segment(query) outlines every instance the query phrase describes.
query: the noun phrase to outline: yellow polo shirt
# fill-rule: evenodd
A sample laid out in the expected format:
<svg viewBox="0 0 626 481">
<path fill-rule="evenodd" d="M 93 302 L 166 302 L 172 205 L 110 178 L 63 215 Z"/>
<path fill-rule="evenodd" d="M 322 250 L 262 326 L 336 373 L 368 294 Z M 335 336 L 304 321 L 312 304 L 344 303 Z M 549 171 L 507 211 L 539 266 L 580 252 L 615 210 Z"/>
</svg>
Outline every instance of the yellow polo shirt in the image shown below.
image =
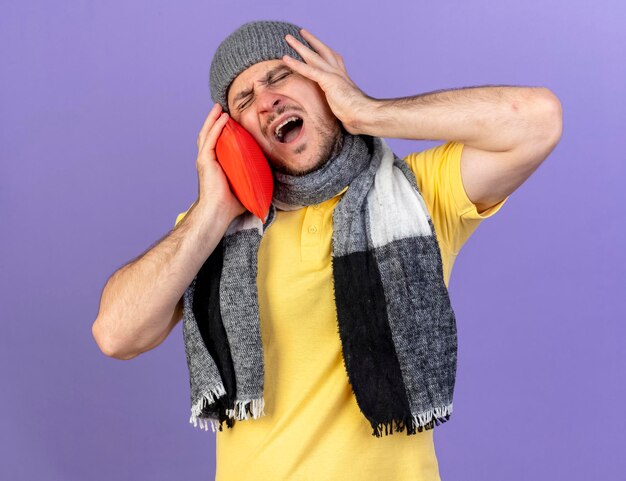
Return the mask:
<svg viewBox="0 0 626 481">
<path fill-rule="evenodd" d="M 258 259 L 258 283 L 261 330 L 265 364 L 264 392 L 265 417 L 235 422 L 233 429 L 225 427 L 216 433 L 216 481 L 275 481 L 351 480 L 440 481 L 432 429 L 408 436 L 402 431 L 378 438 L 372 435 L 372 428 L 359 409 L 349 383 L 343 360 L 333 295 L 331 258 L 332 214 L 345 189 L 340 194 L 320 204 L 293 211 L 277 211 L 277 217 L 262 239 Z M 433 220 L 442 256 L 444 280 L 448 286 L 452 265 L 461 247 L 482 220 L 495 214 L 509 197 L 480 214 L 468 197 L 461 181 L 460 162 L 463 143 L 449 142 L 427 150 L 410 154 L 404 159 L 415 173 L 420 190 Z M 176 218 L 176 224 L 185 216 L 184 211 Z"/>
</svg>

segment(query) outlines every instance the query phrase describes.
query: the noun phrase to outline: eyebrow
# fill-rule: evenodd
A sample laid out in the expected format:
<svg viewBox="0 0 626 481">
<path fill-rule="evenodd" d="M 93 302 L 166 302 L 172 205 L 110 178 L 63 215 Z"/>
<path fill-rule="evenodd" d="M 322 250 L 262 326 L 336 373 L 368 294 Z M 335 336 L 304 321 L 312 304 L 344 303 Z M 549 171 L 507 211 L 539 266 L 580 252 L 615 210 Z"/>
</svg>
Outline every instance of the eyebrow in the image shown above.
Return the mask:
<svg viewBox="0 0 626 481">
<path fill-rule="evenodd" d="M 277 74 L 283 71 L 287 71 L 291 73 L 293 71 L 289 67 L 285 65 L 281 65 L 267 72 L 266 76 L 260 81 L 266 84 Z M 242 99 L 252 94 L 253 92 L 253 88 L 249 88 L 251 89 L 244 90 L 238 93 L 233 100 L 233 104 Z"/>
</svg>

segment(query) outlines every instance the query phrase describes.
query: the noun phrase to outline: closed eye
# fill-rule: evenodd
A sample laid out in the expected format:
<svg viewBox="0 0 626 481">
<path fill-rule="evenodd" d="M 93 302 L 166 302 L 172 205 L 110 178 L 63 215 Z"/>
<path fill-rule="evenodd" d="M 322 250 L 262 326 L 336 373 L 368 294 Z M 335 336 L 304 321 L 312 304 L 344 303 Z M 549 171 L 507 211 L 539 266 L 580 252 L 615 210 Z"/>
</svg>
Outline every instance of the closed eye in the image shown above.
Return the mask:
<svg viewBox="0 0 626 481">
<path fill-rule="evenodd" d="M 238 110 L 240 111 L 246 108 L 249 103 L 249 100 L 239 105 Z"/>
<path fill-rule="evenodd" d="M 277 82 L 280 80 L 284 79 L 285 77 L 289 75 L 289 73 L 285 73 L 287 74 L 284 74 L 275 79 L 272 79 L 268 82 L 269 84 Z"/>
<path fill-rule="evenodd" d="M 288 72 L 274 79 L 269 79 L 266 83 L 267 85 L 271 85 L 281 80 L 282 80 L 290 74 L 290 72 Z M 250 101 L 250 99 L 239 105 L 238 110 L 240 111 L 244 109 L 249 105 Z"/>
</svg>

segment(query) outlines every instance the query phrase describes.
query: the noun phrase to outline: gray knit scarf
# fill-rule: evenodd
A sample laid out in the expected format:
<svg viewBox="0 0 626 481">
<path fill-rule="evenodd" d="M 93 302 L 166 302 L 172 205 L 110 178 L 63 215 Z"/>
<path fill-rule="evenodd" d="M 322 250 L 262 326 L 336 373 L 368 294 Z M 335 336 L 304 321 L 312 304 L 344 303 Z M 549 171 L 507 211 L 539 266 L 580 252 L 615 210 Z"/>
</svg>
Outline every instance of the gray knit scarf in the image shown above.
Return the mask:
<svg viewBox="0 0 626 481">
<path fill-rule="evenodd" d="M 274 199 L 265 223 L 248 212 L 236 218 L 184 293 L 183 333 L 190 378 L 192 423 L 204 429 L 221 430 L 223 421 L 231 429 L 235 421 L 264 416 L 264 359 L 261 338 L 257 286 L 257 254 L 262 236 L 275 219 L 276 209 L 291 210 L 325 201 L 349 186 L 333 211 L 332 266 L 338 328 L 347 376 L 359 407 L 377 437 L 406 429 L 407 435 L 430 429 L 450 419 L 457 361 L 457 338 L 455 317 L 444 281 L 441 257 L 433 224 L 410 167 L 393 153 L 382 138 L 344 133 L 342 150 L 319 170 L 300 177 L 275 173 Z"/>
</svg>

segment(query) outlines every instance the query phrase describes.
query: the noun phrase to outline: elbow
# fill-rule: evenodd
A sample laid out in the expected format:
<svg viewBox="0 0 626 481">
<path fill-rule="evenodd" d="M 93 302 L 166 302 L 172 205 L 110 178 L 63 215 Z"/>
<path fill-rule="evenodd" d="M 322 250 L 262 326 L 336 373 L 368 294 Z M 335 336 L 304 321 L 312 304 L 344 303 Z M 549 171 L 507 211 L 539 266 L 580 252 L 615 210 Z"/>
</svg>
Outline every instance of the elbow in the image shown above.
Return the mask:
<svg viewBox="0 0 626 481">
<path fill-rule="evenodd" d="M 559 98 L 552 91 L 547 88 L 541 88 L 541 114 L 544 121 L 544 131 L 547 145 L 550 151 L 558 144 L 562 135 L 563 125 L 563 114 L 562 105 Z"/>
<path fill-rule="evenodd" d="M 113 340 L 111 336 L 102 331 L 101 324 L 102 326 L 102 322 L 98 317 L 92 326 L 92 335 L 100 351 L 108 357 L 114 358 L 120 360 L 129 360 L 140 354 L 139 352 L 131 352 L 123 346 Z"/>
</svg>

